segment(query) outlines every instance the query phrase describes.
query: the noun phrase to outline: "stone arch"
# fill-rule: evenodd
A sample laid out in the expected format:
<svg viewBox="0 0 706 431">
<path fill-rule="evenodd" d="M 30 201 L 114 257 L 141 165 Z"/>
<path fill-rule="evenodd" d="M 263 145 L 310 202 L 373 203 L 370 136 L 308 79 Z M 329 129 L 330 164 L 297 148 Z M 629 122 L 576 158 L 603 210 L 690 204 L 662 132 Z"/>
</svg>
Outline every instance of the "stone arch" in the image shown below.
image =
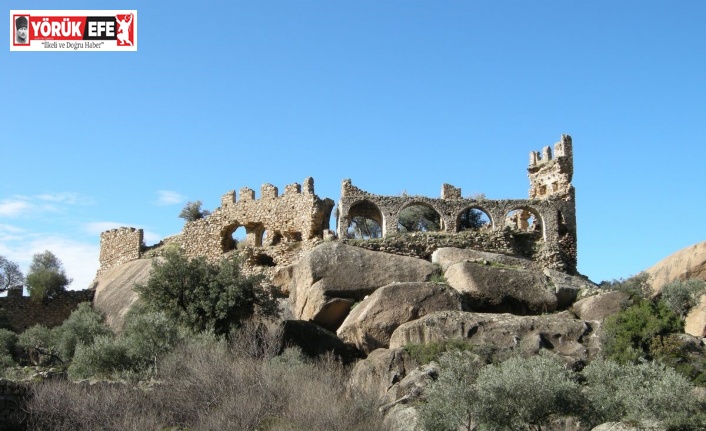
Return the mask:
<svg viewBox="0 0 706 431">
<path fill-rule="evenodd" d="M 505 226 L 517 231 L 526 232 L 540 232 L 542 241 L 545 237 L 545 229 L 546 225 L 543 217 L 540 211 L 532 207 L 523 205 L 523 206 L 514 207 L 505 215 Z"/>
<path fill-rule="evenodd" d="M 385 234 L 385 222 L 383 213 L 377 205 L 368 199 L 362 199 L 350 205 L 346 219 L 348 224 L 345 228 L 348 233 L 355 223 L 355 219 L 360 218 L 373 221 L 378 226 L 376 227 L 371 225 L 372 231 L 368 232 L 362 236 L 365 239 L 383 237 Z"/>
<path fill-rule="evenodd" d="M 224 253 L 234 250 L 237 246 L 237 243 L 233 235 L 237 229 L 244 226 L 237 222 L 233 222 L 225 226 L 221 229 L 220 236 L 221 251 Z"/>
<path fill-rule="evenodd" d="M 459 212 L 456 217 L 456 231 L 482 229 L 493 230 L 496 225 L 490 212 L 484 208 L 478 205 L 470 205 Z M 480 213 L 475 219 L 469 212 L 473 212 L 476 214 Z M 476 228 L 472 226 L 476 224 Z"/>
<path fill-rule="evenodd" d="M 403 204 L 397 213 L 397 230 L 401 232 L 430 231 L 445 231 L 446 223 L 443 216 L 443 212 L 438 209 L 433 205 L 426 202 L 413 199 Z M 413 214 L 415 220 L 411 220 L 415 226 L 409 225 L 406 226 L 400 221 L 403 217 L 403 213 L 409 214 L 413 207 L 418 207 L 432 211 L 433 213 L 426 211 L 426 214 Z"/>
</svg>

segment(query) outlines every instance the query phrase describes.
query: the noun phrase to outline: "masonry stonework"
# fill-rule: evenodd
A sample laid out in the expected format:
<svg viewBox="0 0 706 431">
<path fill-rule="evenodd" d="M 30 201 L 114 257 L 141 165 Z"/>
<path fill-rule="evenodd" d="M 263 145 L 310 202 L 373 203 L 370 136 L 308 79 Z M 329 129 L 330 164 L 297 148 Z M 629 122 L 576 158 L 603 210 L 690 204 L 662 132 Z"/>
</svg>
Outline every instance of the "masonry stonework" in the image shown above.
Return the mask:
<svg viewBox="0 0 706 431">
<path fill-rule="evenodd" d="M 77 307 L 81 302 L 92 302 L 95 292 L 94 290 L 69 291 L 61 292 L 49 300 L 38 300 L 22 295 L 22 290 L 11 289 L 6 297 L 0 297 L 0 317 L 4 320 L 3 324 L 16 333 L 20 333 L 32 326 L 40 324 L 49 328 L 61 325 Z"/>
<path fill-rule="evenodd" d="M 248 267 L 276 267 L 291 264 L 325 238 L 337 238 L 341 241 L 371 249 L 426 258 L 437 248 L 443 246 L 460 246 L 527 257 L 546 267 L 574 274 L 577 266 L 575 192 L 571 183 L 573 172 L 573 154 L 571 137 L 564 134 L 554 148 L 546 147 L 541 152 L 531 152 L 528 173 L 530 181 L 529 199 L 507 199 L 499 200 L 462 198 L 461 189 L 448 184 L 442 185 L 440 198 L 417 196 L 381 196 L 359 189 L 349 180 L 343 180 L 337 211 L 335 234 L 329 230 L 329 221 L 334 203 L 331 199 L 322 199 L 315 195 L 313 178 L 306 178 L 302 185 L 295 183 L 286 186 L 281 196 L 277 187 L 270 184 L 263 184 L 257 199 L 254 190 L 244 187 L 236 194 L 233 189 L 222 196 L 220 207 L 204 218 L 187 222 L 179 235 L 168 238 L 168 243 L 176 243 L 190 257 L 202 256 L 214 261 L 237 249 L 245 256 Z M 128 261 L 159 254 L 159 245 L 150 252 L 142 246 L 142 231 L 132 227 L 104 232 L 101 236 L 101 271 Z M 416 205 L 421 205 L 434 210 L 439 216 L 441 231 L 436 233 L 399 234 L 398 229 L 401 211 Z M 353 241 L 346 238 L 352 219 L 359 216 L 378 222 L 383 238 L 367 241 Z M 479 229 L 463 230 L 462 217 L 471 210 L 483 212 L 489 222 Z M 237 244 L 232 235 L 238 227 L 243 227 L 246 233 L 245 244 Z"/>
<path fill-rule="evenodd" d="M 97 275 L 111 268 L 140 258 L 143 246 L 143 230 L 129 227 L 120 227 L 122 228 L 105 231 L 100 235 L 100 253 L 99 257 L 100 267 Z"/>
</svg>

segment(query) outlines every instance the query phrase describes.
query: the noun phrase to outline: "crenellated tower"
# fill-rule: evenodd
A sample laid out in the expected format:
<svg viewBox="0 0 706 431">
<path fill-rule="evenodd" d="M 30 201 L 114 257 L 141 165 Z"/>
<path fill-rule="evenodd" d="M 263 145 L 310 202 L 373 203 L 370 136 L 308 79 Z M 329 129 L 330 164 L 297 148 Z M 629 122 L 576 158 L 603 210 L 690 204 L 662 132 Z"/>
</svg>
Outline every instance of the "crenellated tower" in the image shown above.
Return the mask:
<svg viewBox="0 0 706 431">
<path fill-rule="evenodd" d="M 557 197 L 569 200 L 574 200 L 574 189 L 571 184 L 573 173 L 573 157 L 572 140 L 569 135 L 562 135 L 560 142 L 555 143 L 553 156 L 551 147 L 547 146 L 542 149 L 541 153 L 536 151 L 530 152 L 530 160 L 528 170 L 528 175 L 530 180 L 529 199 L 543 199 L 553 197 Z"/>
</svg>

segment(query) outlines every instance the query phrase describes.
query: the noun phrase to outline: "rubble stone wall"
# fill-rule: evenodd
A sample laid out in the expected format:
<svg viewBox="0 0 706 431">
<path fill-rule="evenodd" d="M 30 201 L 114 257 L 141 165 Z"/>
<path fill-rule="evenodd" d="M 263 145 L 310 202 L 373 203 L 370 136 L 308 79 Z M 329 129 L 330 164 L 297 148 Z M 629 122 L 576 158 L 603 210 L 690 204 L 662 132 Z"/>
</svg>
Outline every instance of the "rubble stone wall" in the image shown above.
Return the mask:
<svg viewBox="0 0 706 431">
<path fill-rule="evenodd" d="M 339 240 L 369 248 L 422 257 L 438 244 L 460 243 L 482 250 L 527 256 L 548 267 L 571 273 L 576 272 L 577 258 L 575 192 L 571 183 L 573 172 L 573 153 L 571 136 L 564 135 L 553 147 L 531 152 L 528 172 L 530 187 L 528 199 L 463 199 L 460 188 L 447 184 L 442 185 L 441 198 L 418 196 L 385 196 L 372 194 L 353 185 L 350 180 L 344 180 L 338 205 L 335 230 Z M 176 243 L 190 257 L 202 256 L 214 261 L 239 249 L 244 253 L 248 266 L 266 274 L 268 267 L 289 265 L 324 238 L 329 239 L 334 235 L 329 229 L 329 220 L 334 203 L 331 199 L 321 199 L 315 195 L 313 178 L 306 178 L 302 185 L 295 183 L 286 186 L 281 196 L 277 187 L 270 184 L 263 184 L 257 199 L 254 190 L 246 187 L 222 195 L 220 207 L 204 218 L 186 223 L 181 233 L 168 239 L 170 243 Z M 391 246 L 389 241 L 364 243 L 346 240 L 351 220 L 358 215 L 378 222 L 384 239 L 397 234 L 401 211 L 415 204 L 433 209 L 439 216 L 442 236 L 427 235 L 426 244 L 421 246 L 418 238 L 402 235 L 410 244 L 406 246 Z M 159 255 L 161 244 L 148 251 L 142 244 L 142 231 L 134 228 L 122 228 L 101 233 L 101 272 L 111 267 L 145 256 Z M 490 223 L 476 230 L 467 231 L 462 228 L 462 216 L 471 209 L 483 212 Z M 232 234 L 241 226 L 246 232 L 244 244 L 237 244 Z M 458 241 L 449 239 L 448 235 L 460 235 Z"/>
<path fill-rule="evenodd" d="M 130 227 L 122 227 L 118 229 L 114 229 L 102 232 L 100 236 L 100 251 L 99 260 L 100 266 L 98 271 L 98 275 L 111 268 L 140 258 L 143 245 L 143 230 Z"/>
<path fill-rule="evenodd" d="M 273 246 L 283 243 L 299 242 L 323 237 L 323 232 L 329 228 L 329 221 L 334 202 L 330 199 L 321 199 L 314 194 L 313 178 L 306 178 L 303 187 L 297 183 L 286 186 L 284 194 L 280 196 L 276 187 L 270 184 L 263 184 L 259 199 L 255 199 L 255 192 L 247 188 L 240 189 L 240 200 L 234 190 L 227 193 L 221 198 L 221 206 L 208 216 L 198 220 L 187 222 L 180 236 L 181 248 L 190 256 L 204 256 L 210 259 L 217 259 L 237 247 L 232 235 L 241 225 L 246 230 L 246 245 L 254 247 Z"/>
<path fill-rule="evenodd" d="M 0 315 L 10 330 L 20 333 L 32 326 L 39 324 L 50 328 L 61 325 L 77 307 L 81 302 L 92 302 L 95 290 L 69 291 L 63 292 L 48 300 L 36 300 L 26 296 L 22 296 L 22 291 L 10 290 L 7 297 L 0 297 Z"/>
</svg>

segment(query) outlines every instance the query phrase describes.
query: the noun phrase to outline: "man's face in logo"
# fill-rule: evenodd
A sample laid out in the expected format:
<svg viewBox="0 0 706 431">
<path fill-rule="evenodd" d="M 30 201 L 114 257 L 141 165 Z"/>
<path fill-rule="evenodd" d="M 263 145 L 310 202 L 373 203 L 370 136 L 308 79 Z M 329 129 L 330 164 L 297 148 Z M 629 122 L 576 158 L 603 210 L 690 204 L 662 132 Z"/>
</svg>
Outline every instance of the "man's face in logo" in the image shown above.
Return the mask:
<svg viewBox="0 0 706 431">
<path fill-rule="evenodd" d="M 22 26 L 24 27 L 19 27 L 17 30 L 17 35 L 19 39 L 26 40 L 27 38 L 27 27 Z"/>
</svg>

